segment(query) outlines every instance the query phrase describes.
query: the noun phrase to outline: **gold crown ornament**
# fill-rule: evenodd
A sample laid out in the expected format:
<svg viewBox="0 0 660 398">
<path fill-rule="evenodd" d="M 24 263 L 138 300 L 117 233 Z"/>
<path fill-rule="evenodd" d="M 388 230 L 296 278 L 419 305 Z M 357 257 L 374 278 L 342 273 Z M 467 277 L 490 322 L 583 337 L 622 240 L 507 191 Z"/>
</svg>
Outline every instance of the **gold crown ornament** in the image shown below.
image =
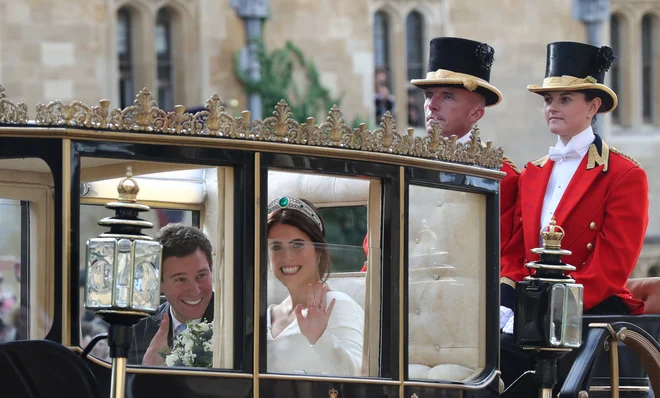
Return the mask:
<svg viewBox="0 0 660 398">
<path fill-rule="evenodd" d="M 128 165 L 127 170 L 126 177 L 122 179 L 119 183 L 117 188 L 118 192 L 118 197 L 120 202 L 129 202 L 133 203 L 136 202 L 137 195 L 140 189 L 137 183 L 133 178 L 132 167 Z"/>
</svg>

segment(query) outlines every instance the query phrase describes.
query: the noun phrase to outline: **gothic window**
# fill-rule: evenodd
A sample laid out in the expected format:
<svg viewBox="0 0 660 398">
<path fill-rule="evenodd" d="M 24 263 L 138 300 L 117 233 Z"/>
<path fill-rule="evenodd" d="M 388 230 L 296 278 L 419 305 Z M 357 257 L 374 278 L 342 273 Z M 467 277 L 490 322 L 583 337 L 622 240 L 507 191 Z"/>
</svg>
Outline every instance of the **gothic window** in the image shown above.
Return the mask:
<svg viewBox="0 0 660 398">
<path fill-rule="evenodd" d="M 417 11 L 411 11 L 406 18 L 406 50 L 408 90 L 408 124 L 412 127 L 424 127 L 424 115 L 423 108 L 424 98 L 422 90 L 409 84 L 410 80 L 424 77 L 424 58 L 423 19 L 421 14 Z"/>
<path fill-rule="evenodd" d="M 118 59 L 119 75 L 119 90 L 120 106 L 123 108 L 132 104 L 135 93 L 134 86 L 133 49 L 133 41 L 132 32 L 133 28 L 131 15 L 131 11 L 128 8 L 124 7 L 118 10 L 117 14 L 116 37 L 116 42 Z"/>
<path fill-rule="evenodd" d="M 173 16 L 171 11 L 167 8 L 162 8 L 158 13 L 156 18 L 155 39 L 155 50 L 157 58 L 157 97 L 158 105 L 161 109 L 170 110 L 174 108 L 173 83 L 173 59 L 172 30 Z"/>
<path fill-rule="evenodd" d="M 611 42 L 613 50 L 618 57 L 618 59 L 613 62 L 610 75 L 611 77 L 611 88 L 617 95 L 619 99 L 619 103 L 621 104 L 622 97 L 621 82 L 621 71 L 620 67 L 622 55 L 621 38 L 621 29 L 620 18 L 614 14 L 611 18 L 610 27 Z M 621 118 L 620 114 L 621 106 L 619 105 L 612 113 L 612 119 L 613 123 L 618 124 L 621 122 Z"/>
<path fill-rule="evenodd" d="M 374 95 L 376 114 L 376 123 L 380 122 L 381 118 L 387 111 L 394 112 L 395 101 L 392 93 L 393 89 L 391 82 L 390 36 L 390 20 L 388 15 L 383 11 L 376 11 L 374 21 L 374 45 L 375 65 L 374 80 L 375 78 Z"/>
<path fill-rule="evenodd" d="M 642 114 L 644 123 L 654 123 L 653 113 L 654 103 L 653 93 L 654 81 L 653 48 L 653 37 L 654 21 L 652 15 L 645 15 L 642 19 Z"/>
</svg>

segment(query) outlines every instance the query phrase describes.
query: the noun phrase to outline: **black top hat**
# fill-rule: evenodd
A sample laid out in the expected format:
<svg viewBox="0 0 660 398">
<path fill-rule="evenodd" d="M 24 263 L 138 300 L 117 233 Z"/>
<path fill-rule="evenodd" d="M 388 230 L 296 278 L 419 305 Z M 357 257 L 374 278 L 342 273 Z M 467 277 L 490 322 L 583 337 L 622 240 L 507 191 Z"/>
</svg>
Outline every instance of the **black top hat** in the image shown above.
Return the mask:
<svg viewBox="0 0 660 398">
<path fill-rule="evenodd" d="M 532 85 L 527 86 L 529 91 L 541 94 L 545 92 L 556 91 L 591 91 L 603 100 L 598 112 L 605 113 L 614 110 L 618 103 L 617 95 L 610 88 L 603 84 L 605 73 L 610 67 L 615 58 L 612 49 L 607 46 L 597 47 L 592 45 L 576 42 L 555 42 L 547 45 L 547 54 L 545 78 L 542 86 Z"/>
<path fill-rule="evenodd" d="M 460 86 L 472 91 L 476 91 L 485 97 L 487 106 L 495 105 L 501 101 L 501 94 L 499 90 L 489 83 L 491 67 L 494 59 L 494 49 L 486 43 L 460 38 L 449 37 L 433 38 L 430 43 L 430 50 L 428 70 L 426 79 L 411 79 L 412 84 L 419 87 L 448 86 Z"/>
</svg>

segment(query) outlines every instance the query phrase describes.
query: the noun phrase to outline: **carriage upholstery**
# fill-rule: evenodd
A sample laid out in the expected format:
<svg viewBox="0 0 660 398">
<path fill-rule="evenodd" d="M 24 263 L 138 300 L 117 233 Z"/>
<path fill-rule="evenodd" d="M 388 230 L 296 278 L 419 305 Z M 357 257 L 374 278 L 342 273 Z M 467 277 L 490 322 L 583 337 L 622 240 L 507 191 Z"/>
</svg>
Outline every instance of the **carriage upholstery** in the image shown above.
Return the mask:
<svg viewBox="0 0 660 398">
<path fill-rule="evenodd" d="M 480 297 L 479 274 L 485 268 L 479 266 L 483 253 L 483 239 L 477 232 L 484 229 L 480 222 L 485 222 L 485 206 L 476 195 L 414 187 L 420 192 L 411 192 L 410 230 L 409 347 L 409 377 L 459 381 L 473 376 L 483 365 L 479 353 L 479 344 L 484 338 L 480 335 L 482 316 L 478 310 Z M 369 181 L 321 176 L 270 172 L 268 200 L 285 195 L 307 198 L 318 207 L 368 203 Z M 331 288 L 348 294 L 365 309 L 366 280 L 365 273 L 350 273 L 332 274 L 327 281 Z M 281 302 L 287 295 L 287 290 L 275 279 L 273 272 L 268 272 L 268 305 Z M 484 218 L 474 217 L 480 212 L 484 213 Z M 368 323 L 365 327 L 365 337 L 368 333 Z"/>
</svg>

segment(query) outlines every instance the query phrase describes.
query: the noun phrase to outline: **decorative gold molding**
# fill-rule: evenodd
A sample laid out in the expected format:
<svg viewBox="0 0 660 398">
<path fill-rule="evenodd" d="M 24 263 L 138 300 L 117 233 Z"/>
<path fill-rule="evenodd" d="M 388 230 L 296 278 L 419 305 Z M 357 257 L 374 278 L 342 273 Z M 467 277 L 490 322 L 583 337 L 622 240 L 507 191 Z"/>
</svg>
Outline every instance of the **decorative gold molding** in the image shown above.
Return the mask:
<svg viewBox="0 0 660 398">
<path fill-rule="evenodd" d="M 82 127 L 94 130 L 108 130 L 216 137 L 243 140 L 275 142 L 291 144 L 341 148 L 342 149 L 384 153 L 478 166 L 490 169 L 500 169 L 503 161 L 503 151 L 501 147 L 494 147 L 490 141 L 482 143 L 477 126 L 473 129 L 471 141 L 458 144 L 456 136 L 444 137 L 438 123 L 434 122 L 431 133 L 423 137 L 414 137 L 414 131 L 411 127 L 404 133 L 397 132 L 394 118 L 388 111 L 376 129 L 369 131 L 364 123 L 354 129 L 344 121 L 342 112 L 334 105 L 323 123 L 316 125 L 314 117 L 310 117 L 302 124 L 294 119 L 289 105 L 282 99 L 275 107 L 271 117 L 250 122 L 250 111 L 243 111 L 240 117 L 233 116 L 226 111 L 222 100 L 216 93 L 206 101 L 205 109 L 194 114 L 187 113 L 184 106 L 178 105 L 169 113 L 157 107 L 154 97 L 148 89 L 144 88 L 137 94 L 134 104 L 124 109 L 111 109 L 109 100 L 101 100 L 97 106 L 89 106 L 77 101 L 68 104 L 58 101 L 37 105 L 35 123 L 42 127 L 67 126 Z M 15 105 L 4 98 L 3 90 L 0 85 L 0 123 L 27 124 L 27 106 L 22 104 Z"/>
<path fill-rule="evenodd" d="M 26 104 L 22 103 L 15 104 L 6 98 L 4 87 L 0 85 L 0 124 L 27 124 L 28 120 L 28 109 Z"/>
</svg>

